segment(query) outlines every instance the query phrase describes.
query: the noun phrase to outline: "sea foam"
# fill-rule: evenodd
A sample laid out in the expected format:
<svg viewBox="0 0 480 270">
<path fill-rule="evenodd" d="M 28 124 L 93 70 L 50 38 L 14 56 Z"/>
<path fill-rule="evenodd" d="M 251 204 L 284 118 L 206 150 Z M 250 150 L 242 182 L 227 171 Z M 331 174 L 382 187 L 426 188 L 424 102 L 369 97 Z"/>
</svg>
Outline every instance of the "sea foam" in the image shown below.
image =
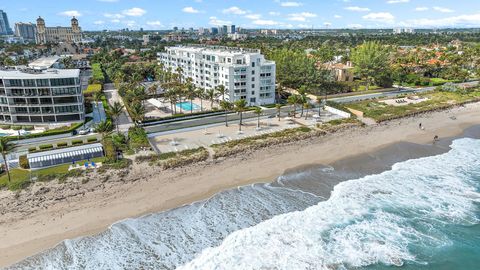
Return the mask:
<svg viewBox="0 0 480 270">
<path fill-rule="evenodd" d="M 480 140 L 468 139 L 460 139 L 454 141 L 449 152 L 441 155 L 411 160 L 395 164 L 390 171 L 340 183 L 336 186 L 330 198 L 304 210 L 276 216 L 255 226 L 237 231 L 229 235 L 219 246 L 206 249 L 193 260 L 177 269 L 343 269 L 366 266 L 375 264 L 396 265 L 423 263 L 428 253 L 419 251 L 445 247 L 452 244 L 444 228 L 453 225 L 471 225 L 480 223 L 476 215 L 480 198 L 478 191 L 480 179 Z"/>
</svg>

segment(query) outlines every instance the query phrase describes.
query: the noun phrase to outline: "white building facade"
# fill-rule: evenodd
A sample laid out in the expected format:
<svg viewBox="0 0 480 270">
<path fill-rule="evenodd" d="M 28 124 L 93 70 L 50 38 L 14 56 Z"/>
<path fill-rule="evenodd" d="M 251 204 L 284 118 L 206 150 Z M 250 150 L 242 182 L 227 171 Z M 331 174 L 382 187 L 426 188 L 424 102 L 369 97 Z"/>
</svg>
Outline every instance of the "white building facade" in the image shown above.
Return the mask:
<svg viewBox="0 0 480 270">
<path fill-rule="evenodd" d="M 259 50 L 236 48 L 217 46 L 190 45 L 182 46 L 166 47 L 166 53 L 158 53 L 158 59 L 163 65 L 165 69 L 174 72 L 180 67 L 182 71 L 183 78 L 191 78 L 196 87 L 206 90 L 222 85 L 228 90 L 225 99 L 231 102 L 234 102 L 240 99 L 245 99 L 250 106 L 259 105 L 271 104 L 275 103 L 275 75 L 276 69 L 275 62 L 266 60 Z"/>
<path fill-rule="evenodd" d="M 12 124 L 25 124 L 29 123 L 34 124 L 68 123 L 79 122 L 83 122 L 85 118 L 85 113 L 83 95 L 80 83 L 80 71 L 77 69 L 37 69 L 27 68 L 10 67 L 6 68 L 0 68 L 0 122 Z"/>
</svg>

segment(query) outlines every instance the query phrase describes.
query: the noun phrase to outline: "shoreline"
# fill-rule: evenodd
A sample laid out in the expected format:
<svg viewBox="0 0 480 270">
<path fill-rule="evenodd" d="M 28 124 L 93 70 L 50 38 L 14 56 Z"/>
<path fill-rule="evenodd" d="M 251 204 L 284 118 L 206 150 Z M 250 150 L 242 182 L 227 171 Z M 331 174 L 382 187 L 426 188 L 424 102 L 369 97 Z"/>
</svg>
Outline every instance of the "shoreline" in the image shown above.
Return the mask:
<svg viewBox="0 0 480 270">
<path fill-rule="evenodd" d="M 373 126 L 350 129 L 325 136 L 262 149 L 244 155 L 240 155 L 220 161 L 198 164 L 170 171 L 158 171 L 144 163 L 134 165 L 129 175 L 134 178 L 129 181 L 120 183 L 114 181 L 101 183 L 102 188 L 76 196 L 66 198 L 50 205 L 44 209 L 37 209 L 32 213 L 8 213 L 0 219 L 0 267 L 6 266 L 52 247 L 64 240 L 98 233 L 105 230 L 111 225 L 122 220 L 168 210 L 206 199 L 223 190 L 245 185 L 270 182 L 286 172 L 303 166 L 323 164 L 328 165 L 348 158 L 370 153 L 400 142 L 423 144 L 431 143 L 434 135 L 439 135 L 441 139 L 461 135 L 466 128 L 480 124 L 480 102 L 444 111 L 436 112 L 410 118 L 402 118 Z M 13 195 L 1 190 L 0 202 L 3 207 L 5 201 L 11 200 Z M 427 130 L 417 129 L 420 121 Z M 449 115 L 455 115 L 458 120 L 451 120 Z M 40 185 L 55 186 L 51 183 L 44 183 Z"/>
</svg>

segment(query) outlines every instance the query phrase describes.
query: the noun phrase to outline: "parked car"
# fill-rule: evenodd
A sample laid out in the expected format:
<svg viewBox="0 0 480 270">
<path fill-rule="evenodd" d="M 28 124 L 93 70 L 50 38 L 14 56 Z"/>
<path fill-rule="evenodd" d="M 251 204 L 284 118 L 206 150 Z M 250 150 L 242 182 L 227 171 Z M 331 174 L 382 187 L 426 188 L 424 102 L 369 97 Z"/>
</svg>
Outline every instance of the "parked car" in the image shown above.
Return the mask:
<svg viewBox="0 0 480 270">
<path fill-rule="evenodd" d="M 83 130 L 79 130 L 78 134 L 81 135 L 85 135 L 89 133 L 90 131 L 90 129 L 81 129 Z"/>
</svg>

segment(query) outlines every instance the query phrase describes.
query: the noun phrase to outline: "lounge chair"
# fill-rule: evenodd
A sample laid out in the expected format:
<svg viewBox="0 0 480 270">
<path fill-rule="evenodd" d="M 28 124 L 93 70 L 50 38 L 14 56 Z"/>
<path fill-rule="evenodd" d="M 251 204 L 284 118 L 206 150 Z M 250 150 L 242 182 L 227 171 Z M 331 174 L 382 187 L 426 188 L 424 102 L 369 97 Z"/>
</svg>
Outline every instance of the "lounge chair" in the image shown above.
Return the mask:
<svg viewBox="0 0 480 270">
<path fill-rule="evenodd" d="M 95 162 L 92 161 L 91 164 L 92 167 L 96 168 L 96 166 Z"/>
<path fill-rule="evenodd" d="M 84 165 L 87 170 L 89 167 L 89 163 L 87 162 L 86 161 Z"/>
</svg>

